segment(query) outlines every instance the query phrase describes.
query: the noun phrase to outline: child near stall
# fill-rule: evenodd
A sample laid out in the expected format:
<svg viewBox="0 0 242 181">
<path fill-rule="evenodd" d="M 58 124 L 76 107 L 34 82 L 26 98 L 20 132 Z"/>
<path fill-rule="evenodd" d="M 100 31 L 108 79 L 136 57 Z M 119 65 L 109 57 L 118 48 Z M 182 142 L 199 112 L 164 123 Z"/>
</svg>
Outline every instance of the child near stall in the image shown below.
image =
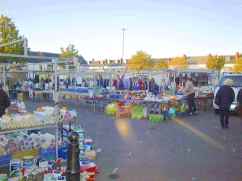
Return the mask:
<svg viewBox="0 0 242 181">
<path fill-rule="evenodd" d="M 164 118 L 164 122 L 165 121 L 169 120 L 169 106 L 166 104 L 162 104 L 161 107 Z"/>
</svg>

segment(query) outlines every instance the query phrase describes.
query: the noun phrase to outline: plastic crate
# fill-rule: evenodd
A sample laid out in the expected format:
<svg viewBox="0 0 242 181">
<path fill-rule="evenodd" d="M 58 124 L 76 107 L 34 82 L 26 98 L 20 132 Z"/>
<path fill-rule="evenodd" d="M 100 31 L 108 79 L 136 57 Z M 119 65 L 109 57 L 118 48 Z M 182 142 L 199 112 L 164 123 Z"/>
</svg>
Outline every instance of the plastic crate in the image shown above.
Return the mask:
<svg viewBox="0 0 242 181">
<path fill-rule="evenodd" d="M 67 160 L 68 151 L 68 147 L 66 146 L 64 146 L 58 149 L 58 154 L 59 158 L 61 158 L 65 160 Z"/>
<path fill-rule="evenodd" d="M 150 114 L 149 117 L 149 121 L 152 123 L 159 123 L 163 121 L 164 121 L 164 116 L 159 114 Z"/>
<path fill-rule="evenodd" d="M 48 148 L 46 149 L 41 149 L 39 153 L 39 157 L 44 160 L 55 160 L 56 158 L 56 149 L 54 148 Z M 58 157 L 63 159 L 66 160 L 67 158 L 68 151 L 68 147 L 64 146 L 59 148 L 58 149 Z"/>
<path fill-rule="evenodd" d="M 39 153 L 39 157 L 44 160 L 55 160 L 56 156 L 56 149 L 54 148 L 48 148 L 46 149 L 41 149 Z"/>
<path fill-rule="evenodd" d="M 12 158 L 10 154 L 6 154 L 8 155 L 4 155 L 0 156 L 0 167 L 5 166 L 10 164 L 10 161 Z"/>
</svg>

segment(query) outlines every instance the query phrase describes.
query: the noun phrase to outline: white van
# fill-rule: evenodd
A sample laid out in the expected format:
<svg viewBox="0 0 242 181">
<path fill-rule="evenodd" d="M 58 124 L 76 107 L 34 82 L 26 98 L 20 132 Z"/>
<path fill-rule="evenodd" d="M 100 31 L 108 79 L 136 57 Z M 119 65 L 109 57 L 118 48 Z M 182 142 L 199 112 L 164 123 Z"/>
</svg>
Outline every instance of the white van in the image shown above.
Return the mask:
<svg viewBox="0 0 242 181">
<path fill-rule="evenodd" d="M 215 98 L 218 91 L 221 85 L 223 85 L 224 81 L 227 79 L 232 79 L 233 81 L 233 87 L 232 87 L 234 91 L 235 97 L 234 101 L 231 106 L 230 109 L 233 113 L 234 112 L 237 110 L 238 105 L 237 98 L 239 90 L 242 89 L 242 74 L 227 74 L 223 75 L 223 76 L 219 82 L 218 86 L 215 87 L 214 94 L 213 107 L 215 110 L 216 113 L 219 108 L 218 105 L 215 104 Z"/>
</svg>

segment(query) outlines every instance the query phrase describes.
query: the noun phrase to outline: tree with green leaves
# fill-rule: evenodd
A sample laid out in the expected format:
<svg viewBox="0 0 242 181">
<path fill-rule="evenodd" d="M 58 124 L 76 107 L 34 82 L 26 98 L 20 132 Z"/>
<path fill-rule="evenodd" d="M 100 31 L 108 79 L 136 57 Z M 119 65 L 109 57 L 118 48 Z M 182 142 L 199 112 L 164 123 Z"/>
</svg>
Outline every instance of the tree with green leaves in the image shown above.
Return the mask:
<svg viewBox="0 0 242 181">
<path fill-rule="evenodd" d="M 127 66 L 129 70 L 133 70 L 138 71 L 146 70 L 152 68 L 152 63 L 151 56 L 145 52 L 143 51 L 137 51 L 135 55 L 133 55 L 129 61 L 128 60 Z"/>
<path fill-rule="evenodd" d="M 75 61 L 73 62 L 74 59 L 79 60 L 79 54 L 78 56 L 79 52 L 78 51 L 73 44 L 69 44 L 66 48 L 61 48 L 61 50 L 60 59 L 67 60 L 69 60 L 67 65 L 64 63 L 59 64 L 61 68 L 69 67 L 67 68 L 69 69 L 74 69 L 78 66 L 79 62 L 77 61 Z"/>
<path fill-rule="evenodd" d="M 69 44 L 66 48 L 61 48 L 61 53 L 60 58 L 65 59 L 71 58 L 78 57 L 79 52 L 78 51 L 73 44 Z"/>
<path fill-rule="evenodd" d="M 176 57 L 170 60 L 169 63 L 169 67 L 171 68 L 180 69 L 184 69 L 188 67 L 188 61 L 186 55 L 181 56 L 183 57 Z"/>
<path fill-rule="evenodd" d="M 235 56 L 235 63 L 233 67 L 233 71 L 237 73 L 241 73 L 242 71 L 242 59 L 241 55 L 237 52 Z"/>
<path fill-rule="evenodd" d="M 208 56 L 207 63 L 207 68 L 211 70 L 219 71 L 220 72 L 224 66 L 225 62 L 225 57 L 223 56 L 217 56 L 219 55 L 213 56 L 211 54 Z"/>
<path fill-rule="evenodd" d="M 9 17 L 2 15 L 0 17 L 0 44 L 7 44 L 16 40 L 18 40 L 23 38 L 20 34 L 19 36 L 19 32 L 16 27 L 14 23 Z M 13 43 L 13 44 L 0 47 L 0 53 L 20 54 L 23 54 L 24 50 L 23 43 L 23 41 L 15 43 Z"/>
<path fill-rule="evenodd" d="M 219 72 L 218 73 L 218 78 L 220 77 L 220 73 L 223 68 L 225 64 L 225 58 L 224 56 L 220 56 L 216 55 L 217 56 L 211 56 L 213 55 L 209 54 L 207 60 L 207 68 L 211 70 Z"/>
<path fill-rule="evenodd" d="M 155 70 L 167 69 L 168 68 L 168 64 L 165 60 L 161 59 L 160 59 L 156 61 L 153 61 L 153 66 L 151 67 Z"/>
</svg>

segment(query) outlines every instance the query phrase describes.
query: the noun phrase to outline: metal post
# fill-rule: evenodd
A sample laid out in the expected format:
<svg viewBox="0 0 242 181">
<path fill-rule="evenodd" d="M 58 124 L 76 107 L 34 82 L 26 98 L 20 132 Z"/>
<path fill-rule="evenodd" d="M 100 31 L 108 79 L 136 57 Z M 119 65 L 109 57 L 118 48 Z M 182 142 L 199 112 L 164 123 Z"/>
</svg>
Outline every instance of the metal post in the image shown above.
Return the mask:
<svg viewBox="0 0 242 181">
<path fill-rule="evenodd" d="M 54 73 L 54 90 L 53 94 L 54 102 L 58 102 L 58 95 L 57 82 L 58 84 L 57 75 L 57 59 L 53 59 Z"/>
<path fill-rule="evenodd" d="M 122 34 L 123 32 L 122 36 L 123 34 L 122 39 L 122 61 L 124 61 L 124 45 L 125 37 L 125 33 L 126 29 L 124 28 L 122 28 Z"/>
<path fill-rule="evenodd" d="M 3 64 L 3 87 L 6 91 L 6 66 L 7 65 Z"/>
<path fill-rule="evenodd" d="M 24 38 L 23 41 L 24 51 L 24 55 L 27 56 L 28 54 L 28 43 L 26 38 Z"/>
<path fill-rule="evenodd" d="M 76 132 L 72 132 L 69 137 L 68 157 L 67 160 L 67 171 L 66 169 L 67 178 L 66 176 L 67 181 L 80 181 L 80 169 L 79 152 L 80 152 L 79 147 L 79 136 Z"/>
<path fill-rule="evenodd" d="M 56 141 L 55 139 L 56 143 L 55 141 L 56 146 L 55 144 L 56 148 L 56 161 L 59 157 L 58 153 L 59 147 L 58 148 L 59 137 L 59 128 L 60 128 L 58 124 L 59 119 L 58 121 L 57 119 L 56 128 L 56 133 L 55 137 Z M 63 129 L 62 126 L 61 129 Z"/>
</svg>

